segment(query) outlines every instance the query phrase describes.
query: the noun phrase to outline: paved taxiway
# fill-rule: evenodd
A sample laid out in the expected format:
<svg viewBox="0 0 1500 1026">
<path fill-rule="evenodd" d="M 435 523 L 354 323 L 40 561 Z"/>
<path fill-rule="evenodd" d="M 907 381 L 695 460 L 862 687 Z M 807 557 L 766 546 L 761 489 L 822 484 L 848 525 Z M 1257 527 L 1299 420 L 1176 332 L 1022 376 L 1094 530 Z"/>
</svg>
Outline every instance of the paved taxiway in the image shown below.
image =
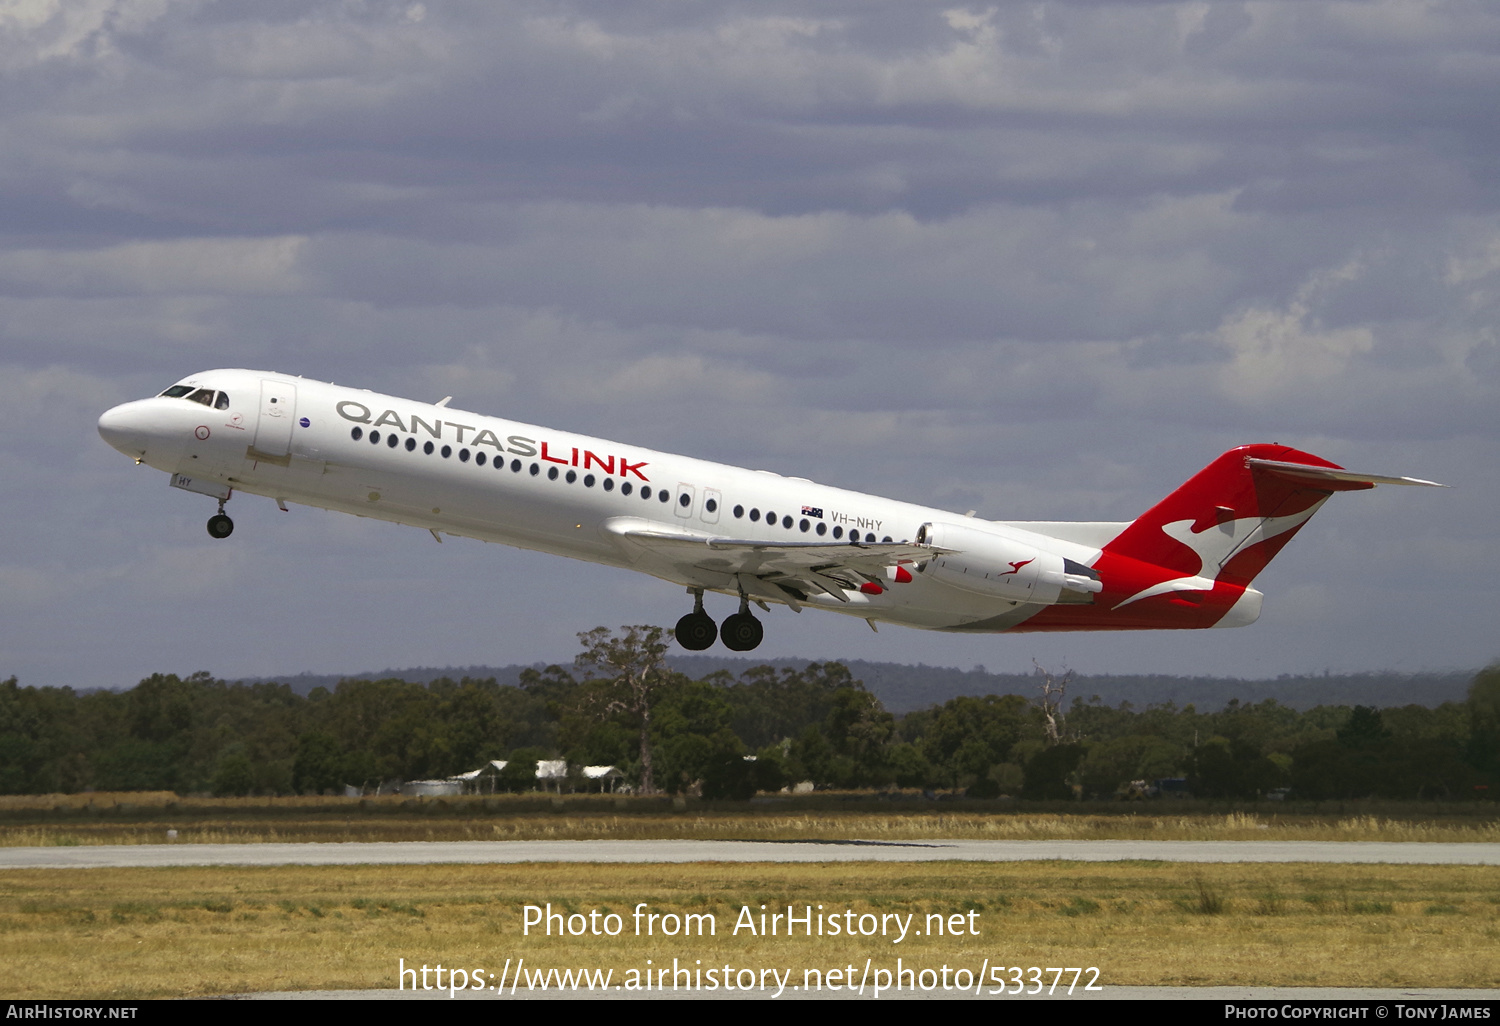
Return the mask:
<svg viewBox="0 0 1500 1026">
<path fill-rule="evenodd" d="M 265 866 L 280 865 L 580 863 L 803 862 L 1039 861 L 1044 860 L 1101 861 L 1142 860 L 1193 863 L 1350 863 L 1500 865 L 1500 843 L 1470 843 L 1235 841 L 1024 841 L 934 840 L 921 842 L 708 840 L 602 840 L 562 841 L 191 844 L 0 848 L 0 869 L 199 866 L 206 865 Z"/>
</svg>

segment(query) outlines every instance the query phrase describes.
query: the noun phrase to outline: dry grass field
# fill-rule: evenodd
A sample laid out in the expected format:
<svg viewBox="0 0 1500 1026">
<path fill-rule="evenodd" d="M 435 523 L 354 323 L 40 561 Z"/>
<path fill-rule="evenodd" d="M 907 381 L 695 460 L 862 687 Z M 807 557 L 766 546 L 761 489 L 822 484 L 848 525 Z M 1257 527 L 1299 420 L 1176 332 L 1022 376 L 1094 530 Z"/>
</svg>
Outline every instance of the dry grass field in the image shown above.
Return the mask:
<svg viewBox="0 0 1500 1026">
<path fill-rule="evenodd" d="M 488 985 L 519 958 L 531 969 L 613 969 L 612 983 L 628 982 L 627 971 L 670 967 L 674 958 L 691 968 L 776 969 L 801 984 L 804 970 L 871 966 L 978 972 L 985 966 L 1099 967 L 1101 985 L 1294 985 L 1500 987 L 1500 867 L 1103 864 L 830 864 L 558 865 L 35 870 L 0 873 L 0 992 L 10 997 L 155 997 L 281 990 L 396 987 L 398 965 L 460 967 Z M 757 937 L 731 933 L 743 905 L 757 914 L 764 903 L 770 911 L 824 905 L 823 912 L 906 916 L 920 930 L 930 913 L 975 915 L 978 936 L 831 937 Z M 619 937 L 522 936 L 522 905 L 550 903 L 562 913 L 616 912 L 624 925 Z M 655 913 L 711 913 L 718 928 L 714 937 L 636 937 L 630 913 L 642 901 Z"/>
<path fill-rule="evenodd" d="M 866 795 L 823 795 L 786 801 L 713 804 L 656 798 L 513 795 L 440 799 L 184 798 L 166 792 L 0 797 L 0 846 L 35 846 L 164 843 L 167 829 L 177 829 L 177 843 L 451 840 L 678 839 L 857 839 L 904 840 L 943 838 L 1014 840 L 1093 839 L 1410 841 L 1500 842 L 1500 823 L 1491 804 L 1374 806 L 1351 803 L 1320 808 L 1267 804 L 1255 810 L 1227 812 L 1176 802 L 1069 807 L 1058 811 L 1024 811 L 999 803 L 877 801 Z"/>
</svg>

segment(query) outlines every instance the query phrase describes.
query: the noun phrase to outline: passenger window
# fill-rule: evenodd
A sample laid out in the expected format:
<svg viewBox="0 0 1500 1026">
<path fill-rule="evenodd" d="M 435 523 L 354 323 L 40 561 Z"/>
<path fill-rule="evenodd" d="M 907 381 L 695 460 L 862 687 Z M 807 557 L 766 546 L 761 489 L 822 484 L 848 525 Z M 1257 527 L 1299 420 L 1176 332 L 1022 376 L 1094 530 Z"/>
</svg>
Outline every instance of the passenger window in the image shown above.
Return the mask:
<svg viewBox="0 0 1500 1026">
<path fill-rule="evenodd" d="M 623 495 L 628 496 L 632 493 L 633 486 L 630 481 L 626 481 L 621 484 L 620 488 Z"/>
</svg>

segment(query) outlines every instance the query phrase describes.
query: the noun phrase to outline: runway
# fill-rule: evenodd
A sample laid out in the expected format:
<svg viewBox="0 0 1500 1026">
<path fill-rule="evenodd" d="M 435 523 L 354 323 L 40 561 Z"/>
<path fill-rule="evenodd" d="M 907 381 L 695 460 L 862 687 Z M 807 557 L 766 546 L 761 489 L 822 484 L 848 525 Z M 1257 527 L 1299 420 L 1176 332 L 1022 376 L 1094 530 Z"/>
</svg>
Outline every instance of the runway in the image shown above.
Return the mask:
<svg viewBox="0 0 1500 1026">
<path fill-rule="evenodd" d="M 190 844 L 0 848 L 0 869 L 204 866 L 491 864 L 539 862 L 586 863 L 786 862 L 790 863 L 971 861 L 986 862 L 1041 861 L 1157 861 L 1187 863 L 1368 863 L 1448 865 L 1500 865 L 1500 843 L 1462 843 L 1247 841 L 1143 841 L 1121 840 L 996 841 L 940 840 L 903 842 L 851 841 L 675 840 Z"/>
</svg>

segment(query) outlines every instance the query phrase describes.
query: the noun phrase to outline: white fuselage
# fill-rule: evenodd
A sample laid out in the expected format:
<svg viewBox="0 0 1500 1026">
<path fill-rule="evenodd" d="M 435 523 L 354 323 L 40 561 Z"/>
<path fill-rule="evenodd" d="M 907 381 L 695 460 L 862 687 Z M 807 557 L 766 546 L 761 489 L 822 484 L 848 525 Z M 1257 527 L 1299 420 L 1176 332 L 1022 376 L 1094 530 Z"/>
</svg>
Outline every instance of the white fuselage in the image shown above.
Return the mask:
<svg viewBox="0 0 1500 1026">
<path fill-rule="evenodd" d="M 717 567 L 711 553 L 687 563 L 631 541 L 631 532 L 768 542 L 912 542 L 925 523 L 983 531 L 1087 564 L 1123 524 L 1004 525 L 767 472 L 744 469 L 480 414 L 285 375 L 245 370 L 215 370 L 184 379 L 178 386 L 215 392 L 218 406 L 166 395 L 118 406 L 101 417 L 100 432 L 112 446 L 146 464 L 174 475 L 174 484 L 212 495 L 230 489 L 430 530 L 641 571 L 691 588 L 737 595 L 736 566 Z M 938 629 L 1006 629 L 1044 607 L 956 588 L 922 574 L 894 573 L 882 588 L 807 595 L 805 603 L 870 619 Z M 1067 538 L 1027 528 L 1066 527 Z"/>
</svg>

